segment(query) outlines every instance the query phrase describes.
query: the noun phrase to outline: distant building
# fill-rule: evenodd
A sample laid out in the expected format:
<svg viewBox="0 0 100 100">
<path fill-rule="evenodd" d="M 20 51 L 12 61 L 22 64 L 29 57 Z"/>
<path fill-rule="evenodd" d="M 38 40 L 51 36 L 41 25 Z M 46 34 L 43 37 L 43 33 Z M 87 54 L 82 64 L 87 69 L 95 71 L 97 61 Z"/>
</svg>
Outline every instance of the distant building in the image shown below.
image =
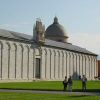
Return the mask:
<svg viewBox="0 0 100 100">
<path fill-rule="evenodd" d="M 79 76 L 85 75 L 86 76 L 88 80 L 93 80 L 95 76 L 99 75 L 98 74 L 97 63 L 97 55 L 85 49 L 78 46 L 73 45 L 70 43 L 68 43 L 68 36 L 65 31 L 63 26 L 59 24 L 57 16 L 56 18 L 55 16 L 53 24 L 50 25 L 45 32 L 45 28 L 42 24 L 41 20 L 38 19 L 36 22 L 35 26 L 33 28 L 33 36 L 31 36 L 15 32 L 6 30 L 0 29 L 0 80 L 11 81 L 31 81 L 36 79 L 45 80 L 60 80 L 64 79 L 65 76 L 69 77 L 70 74 L 73 78 L 74 79 L 79 79 Z"/>
</svg>

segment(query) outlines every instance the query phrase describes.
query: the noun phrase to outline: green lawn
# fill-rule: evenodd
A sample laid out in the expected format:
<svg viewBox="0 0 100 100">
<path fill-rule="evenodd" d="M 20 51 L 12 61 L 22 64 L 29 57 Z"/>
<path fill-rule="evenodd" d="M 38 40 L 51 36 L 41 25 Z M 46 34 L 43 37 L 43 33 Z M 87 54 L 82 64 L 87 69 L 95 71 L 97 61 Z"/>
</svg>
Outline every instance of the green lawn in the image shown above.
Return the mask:
<svg viewBox="0 0 100 100">
<path fill-rule="evenodd" d="M 69 96 L 65 94 L 57 95 L 59 94 L 38 94 L 24 93 L 0 93 L 0 100 L 100 100 L 100 96 L 82 96 L 84 95 L 79 96 L 73 95 L 69 95 Z"/>
<path fill-rule="evenodd" d="M 42 81 L 34 82 L 36 81 L 32 82 L 17 82 L 13 83 L 15 82 L 11 83 L 12 82 L 6 83 L 0 83 L 0 88 L 4 88 L 15 89 L 34 89 L 39 90 L 37 89 L 42 90 L 62 90 L 63 89 L 63 85 L 61 81 Z M 88 81 L 87 84 L 87 90 L 90 91 L 96 91 L 100 92 L 100 81 Z M 81 81 L 73 81 L 73 91 L 81 91 L 81 86 L 82 88 L 81 84 Z"/>
<path fill-rule="evenodd" d="M 65 99 L 72 100 L 100 100 L 100 96 L 88 96 L 78 95 L 80 96 L 76 95 L 60 94 L 59 95 L 57 94 L 40 94 L 24 93 L 16 93 L 8 92 L 10 93 L 6 92 L 0 92 L 0 100 L 67 100 Z M 63 85 L 61 81 L 39 81 L 37 82 L 14 82 L 10 83 L 12 82 L 6 83 L 0 83 L 0 88 L 3 89 L 29 89 L 44 90 L 63 90 Z M 91 91 L 100 92 L 100 81 L 88 81 L 87 83 L 87 87 L 88 91 Z M 80 91 L 81 89 L 81 81 L 74 81 L 73 84 L 73 91 Z"/>
</svg>

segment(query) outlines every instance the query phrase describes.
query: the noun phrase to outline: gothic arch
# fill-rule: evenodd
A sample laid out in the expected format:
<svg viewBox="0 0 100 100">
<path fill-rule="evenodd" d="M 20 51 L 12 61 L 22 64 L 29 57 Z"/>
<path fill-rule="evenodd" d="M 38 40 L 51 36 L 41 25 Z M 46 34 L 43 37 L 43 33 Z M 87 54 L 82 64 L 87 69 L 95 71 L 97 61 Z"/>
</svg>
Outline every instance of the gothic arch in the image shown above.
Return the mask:
<svg viewBox="0 0 100 100">
<path fill-rule="evenodd" d="M 78 76 L 77 77 L 78 80 L 80 77 L 80 54 L 78 52 L 76 55 L 76 71 Z"/>
<path fill-rule="evenodd" d="M 73 75 L 74 73 L 74 78 L 77 79 L 78 79 L 79 76 L 78 71 L 78 67 L 77 69 L 78 65 L 78 61 L 77 63 L 78 59 L 78 57 L 77 53 L 72 54 L 74 55 L 74 71 Z"/>
<path fill-rule="evenodd" d="M 3 45 L 2 41 L 0 41 L 1 49 L 3 49 Z"/>
<path fill-rule="evenodd" d="M 23 56 L 24 48 L 22 44 L 19 44 L 19 45 L 21 48 L 21 78 L 23 78 Z"/>
<path fill-rule="evenodd" d="M 56 56 L 56 52 L 57 51 L 53 50 L 55 56 Z"/>
<path fill-rule="evenodd" d="M 69 63 L 69 72 L 71 76 L 73 75 L 74 67 L 74 53 L 73 52 L 69 52 L 69 60 L 70 58 Z"/>
<path fill-rule="evenodd" d="M 16 73 L 17 61 L 17 47 L 16 43 L 13 43 L 15 52 L 15 79 L 16 77 Z"/>
<path fill-rule="evenodd" d="M 10 71 L 9 73 L 10 69 L 10 58 L 11 60 L 10 55 L 10 51 L 11 47 L 9 42 L 6 42 L 6 43 L 8 47 L 8 79 L 9 77 Z"/>
<path fill-rule="evenodd" d="M 69 75 L 71 75 L 71 67 L 70 69 L 71 63 L 71 52 L 68 52 L 69 58 Z"/>
<path fill-rule="evenodd" d="M 36 48 L 35 51 L 36 56 L 40 57 L 38 56 L 40 56 L 41 59 L 42 53 L 42 49 L 40 48 Z"/>
<path fill-rule="evenodd" d="M 58 52 L 58 78 L 60 78 L 60 51 L 58 49 L 57 54 Z"/>
<path fill-rule="evenodd" d="M 79 57 L 79 75 L 82 76 L 83 74 L 83 70 L 82 72 L 83 66 L 83 56 L 80 52 Z"/>
<path fill-rule="evenodd" d="M 52 72 L 51 66 L 52 68 L 51 63 L 51 57 L 52 53 L 50 48 L 49 50 L 50 54 L 50 80 L 51 78 L 51 72 L 52 74 L 51 70 Z"/>
<path fill-rule="evenodd" d="M 54 79 L 56 77 L 55 72 L 56 74 L 56 52 L 57 51 L 53 50 L 54 54 Z"/>
<path fill-rule="evenodd" d="M 90 78 L 90 56 L 88 56 L 89 66 L 89 80 Z"/>
<path fill-rule="evenodd" d="M 71 73 L 74 79 L 75 76 L 74 75 L 75 71 L 74 73 L 75 69 L 75 65 L 74 67 L 75 60 L 74 62 L 75 56 L 73 52 L 71 54 L 72 65 L 69 67 L 72 67 L 71 71 L 73 71 Z"/>
<path fill-rule="evenodd" d="M 47 49 L 45 48 L 44 47 L 45 55 L 47 55 Z"/>
<path fill-rule="evenodd" d="M 7 42 L 6 43 L 8 47 L 8 50 L 12 49 L 11 48 L 10 44 L 11 43 Z"/>
<path fill-rule="evenodd" d="M 93 57 L 94 65 L 94 78 L 96 78 L 96 67 L 95 62 L 96 64 L 96 59 L 97 58 Z"/>
<path fill-rule="evenodd" d="M 29 78 L 29 54 L 30 50 L 28 45 L 25 45 L 24 47 L 24 51 L 26 52 L 23 52 L 27 54 L 23 55 L 27 57 L 27 59 L 22 58 L 25 60 L 23 61 L 27 61 L 25 63 L 27 64 L 23 66 L 25 66 L 23 70 L 24 70 L 23 75 L 24 73 L 24 78 L 25 76 L 28 80 Z M 25 73 L 26 71 L 26 75 Z"/>
<path fill-rule="evenodd" d="M 0 43 L 0 77 L 2 80 L 2 61 L 3 53 L 2 55 L 3 49 L 3 44 L 1 40 Z"/>
<path fill-rule="evenodd" d="M 25 45 L 25 46 L 28 50 L 29 53 L 30 49 L 28 45 Z"/>
<path fill-rule="evenodd" d="M 13 43 L 13 44 L 15 48 L 15 50 L 17 50 L 17 46 L 16 43 Z"/>
<path fill-rule="evenodd" d="M 78 61 L 79 65 L 79 70 L 78 68 L 79 72 L 79 76 L 81 76 L 80 71 L 80 54 L 78 54 L 78 56 L 79 60 L 78 58 L 79 63 Z"/>
<path fill-rule="evenodd" d="M 66 51 L 65 50 L 65 55 L 66 59 L 65 57 L 66 60 L 65 64 L 66 62 L 66 77 L 67 75 L 67 68 L 68 70 L 67 66 L 68 68 L 67 64 L 68 60 L 67 59 L 68 55 Z"/>
<path fill-rule="evenodd" d="M 23 53 L 24 49 L 24 48 L 22 44 L 19 44 L 20 48 L 21 47 Z"/>
<path fill-rule="evenodd" d="M 83 75 L 83 69 L 84 65 L 83 67 L 84 61 L 83 63 L 84 55 L 85 54 L 81 54 L 80 58 L 81 56 L 81 67 L 82 67 L 81 71 L 82 71 L 81 75 Z"/>
<path fill-rule="evenodd" d="M 63 50 L 61 51 L 62 55 L 62 77 L 64 77 L 64 62 L 65 64 L 64 59 L 64 51 Z"/>
<path fill-rule="evenodd" d="M 47 76 L 47 50 L 48 49 L 44 48 L 45 54 L 45 79 Z"/>
<path fill-rule="evenodd" d="M 86 62 L 87 58 L 85 54 L 84 56 L 85 60 L 85 76 L 87 76 L 86 73 Z"/>
<path fill-rule="evenodd" d="M 42 56 L 42 49 L 40 47 L 39 50 L 40 56 Z"/>
<path fill-rule="evenodd" d="M 95 57 L 91 56 L 91 79 L 94 79 L 94 58 Z"/>
</svg>

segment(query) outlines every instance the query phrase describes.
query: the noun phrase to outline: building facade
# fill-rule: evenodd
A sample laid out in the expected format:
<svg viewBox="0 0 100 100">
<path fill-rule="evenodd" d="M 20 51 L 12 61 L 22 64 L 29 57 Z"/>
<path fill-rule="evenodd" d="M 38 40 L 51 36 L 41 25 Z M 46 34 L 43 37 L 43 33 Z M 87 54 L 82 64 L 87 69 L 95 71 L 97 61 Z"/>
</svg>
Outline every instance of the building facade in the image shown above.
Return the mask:
<svg viewBox="0 0 100 100">
<path fill-rule="evenodd" d="M 19 33 L 6 30 L 0 29 L 0 81 L 30 81 L 38 79 L 43 80 L 60 80 L 64 79 L 65 76 L 69 77 L 70 74 L 73 78 L 74 79 L 79 79 L 79 76 L 85 75 L 86 76 L 88 80 L 94 80 L 97 75 L 98 77 L 97 59 L 97 55 L 83 48 L 73 45 L 70 43 L 68 43 L 68 37 L 65 33 L 63 26 L 61 26 L 58 22 L 57 16 L 56 18 L 55 16 L 53 24 L 51 25 L 45 30 L 44 26 L 43 26 L 41 21 L 37 20 L 36 23 L 36 24 L 33 29 L 33 36 L 31 36 Z"/>
</svg>

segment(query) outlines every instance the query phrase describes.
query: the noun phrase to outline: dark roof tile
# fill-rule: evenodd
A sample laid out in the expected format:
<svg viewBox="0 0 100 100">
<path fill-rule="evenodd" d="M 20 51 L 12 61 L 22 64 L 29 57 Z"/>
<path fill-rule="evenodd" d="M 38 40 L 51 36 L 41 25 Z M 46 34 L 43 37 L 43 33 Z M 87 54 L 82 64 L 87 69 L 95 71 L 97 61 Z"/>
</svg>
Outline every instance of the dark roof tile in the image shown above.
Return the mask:
<svg viewBox="0 0 100 100">
<path fill-rule="evenodd" d="M 69 43 L 67 43 L 57 42 L 52 40 L 46 39 L 44 45 L 48 46 L 52 46 L 60 48 L 69 50 L 83 53 L 94 55 L 97 55 L 85 49 L 78 46 L 73 45 Z M 15 39 L 19 40 L 30 41 L 30 42 L 33 41 L 32 38 L 32 36 L 20 33 L 6 30 L 0 29 L 0 36 L 3 37 Z"/>
</svg>

